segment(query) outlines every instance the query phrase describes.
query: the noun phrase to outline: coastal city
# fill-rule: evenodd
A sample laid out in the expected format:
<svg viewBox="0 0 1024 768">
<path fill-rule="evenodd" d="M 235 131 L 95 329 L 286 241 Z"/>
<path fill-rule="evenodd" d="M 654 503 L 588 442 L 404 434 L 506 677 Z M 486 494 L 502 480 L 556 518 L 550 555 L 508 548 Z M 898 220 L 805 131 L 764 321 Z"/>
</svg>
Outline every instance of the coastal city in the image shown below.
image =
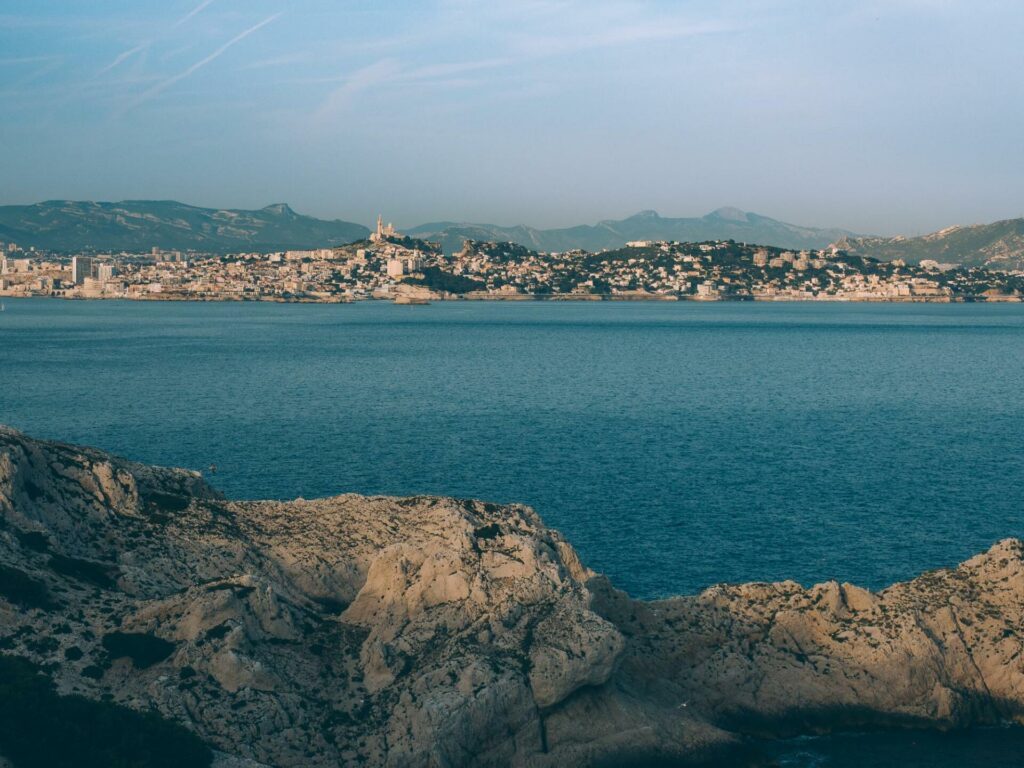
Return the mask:
<svg viewBox="0 0 1024 768">
<path fill-rule="evenodd" d="M 887 262 L 846 253 L 838 248 L 796 251 L 724 240 L 698 243 L 631 241 L 621 248 L 592 253 L 583 250 L 543 253 L 513 243 L 466 240 L 459 251 L 446 254 L 438 243 L 405 236 L 379 218 L 369 238 L 346 245 L 306 250 L 220 254 L 163 250 L 154 246 L 146 253 L 74 254 L 20 249 L 16 243 L 0 243 L 0 296 L 84 299 L 187 300 L 232 300 L 337 303 L 373 299 L 413 304 L 439 300 L 660 300 L 996 301 L 1024 301 L 1024 274 L 924 260 L 914 266 L 899 259 Z"/>
</svg>

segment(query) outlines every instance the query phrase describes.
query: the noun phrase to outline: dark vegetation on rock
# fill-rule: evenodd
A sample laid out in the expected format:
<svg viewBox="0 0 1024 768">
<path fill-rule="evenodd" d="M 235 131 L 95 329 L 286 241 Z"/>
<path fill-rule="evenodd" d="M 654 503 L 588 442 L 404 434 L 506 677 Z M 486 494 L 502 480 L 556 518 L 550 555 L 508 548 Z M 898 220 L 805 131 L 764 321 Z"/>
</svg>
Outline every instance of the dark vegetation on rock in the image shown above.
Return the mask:
<svg viewBox="0 0 1024 768">
<path fill-rule="evenodd" d="M 414 285 L 423 285 L 435 291 L 459 294 L 485 289 L 486 285 L 483 282 L 445 271 L 438 267 L 426 267 L 422 270 L 423 278 L 410 277 L 402 281 Z"/>
<path fill-rule="evenodd" d="M 129 658 L 138 669 L 146 669 L 166 659 L 175 650 L 175 645 L 150 633 L 134 633 L 118 631 L 105 635 L 102 641 L 102 645 L 108 652 L 111 658 Z"/>
<path fill-rule="evenodd" d="M 212 752 L 199 738 L 183 727 L 151 712 L 139 712 L 105 701 L 97 701 L 74 695 L 58 696 L 51 681 L 36 665 L 18 657 L 0 656 L 0 754 L 9 759 L 16 768 L 206 768 L 212 763 Z"/>
<path fill-rule="evenodd" d="M 12 603 L 22 608 L 39 608 L 46 609 L 54 606 L 48 589 L 44 583 L 33 578 L 19 569 L 0 563 L 0 595 Z"/>
</svg>

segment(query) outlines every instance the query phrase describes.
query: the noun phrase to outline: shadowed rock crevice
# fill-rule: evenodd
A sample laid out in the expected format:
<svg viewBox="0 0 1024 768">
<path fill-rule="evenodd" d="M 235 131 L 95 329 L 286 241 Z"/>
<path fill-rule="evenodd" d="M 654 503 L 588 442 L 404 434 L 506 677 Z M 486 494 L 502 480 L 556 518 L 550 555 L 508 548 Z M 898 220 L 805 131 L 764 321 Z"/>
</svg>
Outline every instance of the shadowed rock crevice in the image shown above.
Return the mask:
<svg viewBox="0 0 1024 768">
<path fill-rule="evenodd" d="M 226 501 L 194 472 L 139 465 L 90 449 L 36 440 L 0 427 L 0 648 L 50 669 L 59 691 L 161 712 L 227 754 L 273 766 L 531 766 L 711 763 L 727 755 L 745 760 L 753 737 L 815 732 L 842 727 L 961 727 L 1024 717 L 1021 626 L 1024 621 L 1024 566 L 1021 542 L 1009 539 L 952 570 L 935 571 L 875 593 L 835 581 L 807 588 L 793 582 L 717 586 L 696 595 L 652 602 L 634 601 L 581 563 L 572 547 L 527 507 L 431 497 L 399 499 L 345 495 L 316 501 Z"/>
</svg>

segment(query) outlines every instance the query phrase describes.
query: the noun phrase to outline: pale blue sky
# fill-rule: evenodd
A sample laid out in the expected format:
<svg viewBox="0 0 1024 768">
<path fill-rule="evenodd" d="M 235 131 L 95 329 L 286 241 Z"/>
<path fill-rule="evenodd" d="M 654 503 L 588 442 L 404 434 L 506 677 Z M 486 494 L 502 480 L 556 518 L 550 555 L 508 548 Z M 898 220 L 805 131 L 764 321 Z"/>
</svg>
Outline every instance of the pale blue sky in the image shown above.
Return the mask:
<svg viewBox="0 0 1024 768">
<path fill-rule="evenodd" d="M 671 216 L 699 215 L 728 204 L 797 223 L 884 233 L 930 231 L 947 225 L 1024 216 L 1024 3 L 1019 0 L 760 0 L 725 2 L 594 0 L 452 0 L 339 2 L 327 0 L 2 0 L 0 15 L 0 203 L 77 199 L 171 198 L 201 205 L 250 208 L 285 201 L 303 213 L 368 222 L 380 211 L 401 225 L 444 219 L 557 226 L 621 217 L 649 207 Z"/>
</svg>

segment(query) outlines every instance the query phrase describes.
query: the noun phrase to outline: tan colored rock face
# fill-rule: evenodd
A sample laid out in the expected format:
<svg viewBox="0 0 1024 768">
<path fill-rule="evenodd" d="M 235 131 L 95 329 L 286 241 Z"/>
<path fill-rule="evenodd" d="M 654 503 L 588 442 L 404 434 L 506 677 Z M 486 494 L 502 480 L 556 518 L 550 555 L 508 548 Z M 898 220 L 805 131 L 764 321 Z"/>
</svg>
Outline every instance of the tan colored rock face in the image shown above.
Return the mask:
<svg viewBox="0 0 1024 768">
<path fill-rule="evenodd" d="M 776 734 L 868 723 L 952 726 L 1021 718 L 1024 690 L 1021 631 L 1024 614 L 1024 566 L 1021 542 L 1005 541 L 954 570 L 934 572 L 875 594 L 848 584 L 829 583 L 806 589 L 792 582 L 711 588 L 700 595 L 650 603 L 633 601 L 581 565 L 573 549 L 527 508 L 426 497 L 399 499 L 351 496 L 285 503 L 225 501 L 194 473 L 141 466 L 87 449 L 42 442 L 0 427 L 0 562 L 49 589 L 50 600 L 32 604 L 0 590 L 0 633 L 9 652 L 56 664 L 60 688 L 158 710 L 188 725 L 233 759 L 279 766 L 385 765 L 390 766 L 574 765 L 623 757 L 708 757 L 754 733 Z M 103 639 L 122 632 L 140 649 L 115 659 Z"/>
</svg>

